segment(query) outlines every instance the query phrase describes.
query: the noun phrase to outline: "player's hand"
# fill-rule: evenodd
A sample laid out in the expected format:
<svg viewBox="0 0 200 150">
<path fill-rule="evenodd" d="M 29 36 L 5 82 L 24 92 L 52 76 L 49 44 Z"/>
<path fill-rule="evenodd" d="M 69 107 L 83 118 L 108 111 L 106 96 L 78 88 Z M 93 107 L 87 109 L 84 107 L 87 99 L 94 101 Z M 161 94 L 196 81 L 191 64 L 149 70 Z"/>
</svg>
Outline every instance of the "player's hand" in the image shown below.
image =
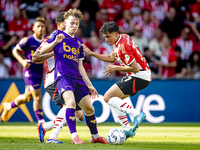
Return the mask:
<svg viewBox="0 0 200 150">
<path fill-rule="evenodd" d="M 62 42 L 62 40 L 66 37 L 62 34 L 60 34 L 56 36 L 55 42 L 58 43 Z"/>
<path fill-rule="evenodd" d="M 29 68 L 31 64 L 30 62 L 32 61 L 28 59 L 24 59 L 22 63 L 22 66 L 26 68 Z"/>
<path fill-rule="evenodd" d="M 117 72 L 116 67 L 115 65 L 107 65 L 106 70 L 102 73 L 105 73 L 105 76 L 109 75 L 109 76 L 113 75 L 111 74 L 114 73 L 116 70 Z"/>
<path fill-rule="evenodd" d="M 98 93 L 94 87 L 92 86 L 87 87 L 89 88 L 91 94 L 91 98 L 94 99 L 97 97 L 95 96 L 99 97 Z"/>
<path fill-rule="evenodd" d="M 92 53 L 92 52 L 88 47 L 83 44 L 80 44 L 83 46 L 83 50 L 88 54 L 91 55 Z"/>
</svg>

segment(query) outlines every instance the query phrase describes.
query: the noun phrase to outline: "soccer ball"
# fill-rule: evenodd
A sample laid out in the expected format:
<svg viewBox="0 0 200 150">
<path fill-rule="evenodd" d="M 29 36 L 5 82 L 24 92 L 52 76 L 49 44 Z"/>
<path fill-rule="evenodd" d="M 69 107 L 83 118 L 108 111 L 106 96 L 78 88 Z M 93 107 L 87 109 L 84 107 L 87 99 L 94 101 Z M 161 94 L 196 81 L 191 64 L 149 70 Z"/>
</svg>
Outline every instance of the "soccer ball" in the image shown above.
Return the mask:
<svg viewBox="0 0 200 150">
<path fill-rule="evenodd" d="M 126 136 L 124 132 L 124 131 L 119 128 L 112 128 L 107 134 L 107 140 L 109 144 L 117 145 L 121 145 L 125 142 L 126 138 Z"/>
</svg>

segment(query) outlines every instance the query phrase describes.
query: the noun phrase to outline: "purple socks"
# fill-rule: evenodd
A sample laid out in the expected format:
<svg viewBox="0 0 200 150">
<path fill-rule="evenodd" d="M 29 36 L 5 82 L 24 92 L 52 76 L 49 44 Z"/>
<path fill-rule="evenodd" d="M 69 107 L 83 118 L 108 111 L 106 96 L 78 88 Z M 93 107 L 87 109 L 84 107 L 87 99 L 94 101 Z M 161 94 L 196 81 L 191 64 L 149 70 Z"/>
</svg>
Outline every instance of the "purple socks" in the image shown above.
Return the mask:
<svg viewBox="0 0 200 150">
<path fill-rule="evenodd" d="M 93 134 L 97 134 L 98 133 L 97 128 L 96 118 L 94 114 L 91 116 L 86 116 L 85 114 L 85 117 L 86 123 L 90 130 L 90 133 Z"/>
<path fill-rule="evenodd" d="M 11 103 L 11 108 L 18 107 L 13 100 Z"/>
<path fill-rule="evenodd" d="M 75 109 L 71 108 L 67 108 L 66 111 L 66 119 L 69 129 L 71 133 L 72 135 L 72 133 L 76 132 L 76 120 L 75 113 Z"/>
<path fill-rule="evenodd" d="M 39 110 L 34 111 L 37 119 L 38 121 L 43 119 L 43 113 L 42 109 L 37 109 Z"/>
</svg>

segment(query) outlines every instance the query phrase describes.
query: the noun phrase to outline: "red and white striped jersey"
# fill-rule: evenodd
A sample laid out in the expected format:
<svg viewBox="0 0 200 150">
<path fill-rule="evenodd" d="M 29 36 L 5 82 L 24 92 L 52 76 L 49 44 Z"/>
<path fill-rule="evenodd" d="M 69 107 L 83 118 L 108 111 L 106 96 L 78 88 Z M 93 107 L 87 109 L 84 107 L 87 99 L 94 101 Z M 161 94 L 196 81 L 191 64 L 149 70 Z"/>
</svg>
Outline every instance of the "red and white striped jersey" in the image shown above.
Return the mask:
<svg viewBox="0 0 200 150">
<path fill-rule="evenodd" d="M 23 38 L 28 31 L 29 30 L 31 29 L 31 24 L 28 19 L 22 18 L 19 20 L 14 19 L 13 21 L 9 23 L 9 35 L 14 35 L 15 33 L 18 37 Z"/>
<path fill-rule="evenodd" d="M 47 5 L 48 4 L 52 5 L 56 7 L 60 6 L 64 6 L 65 5 L 64 0 L 42 0 L 43 2 L 43 4 Z M 48 19 L 54 19 L 52 20 L 56 19 L 56 18 L 59 13 L 59 11 L 53 10 L 49 10 L 47 16 Z"/>
<path fill-rule="evenodd" d="M 113 47 L 112 53 L 114 53 L 115 57 L 122 67 L 123 66 L 127 66 L 131 65 L 134 61 L 136 61 L 138 65 L 140 70 L 138 73 L 128 72 L 127 71 L 127 75 L 129 75 L 144 79 L 145 80 L 151 81 L 151 72 L 146 60 L 137 46 L 129 35 L 125 34 L 120 34 L 120 36 L 118 40 L 115 44 L 114 49 Z"/>
<path fill-rule="evenodd" d="M 2 12 L 2 16 L 4 17 L 6 21 L 11 22 L 14 18 L 14 9 L 19 7 L 19 2 L 18 0 L 14 0 L 10 2 L 9 2 L 6 0 L 1 0 L 0 5 L 0 9 Z"/>
<path fill-rule="evenodd" d="M 107 63 L 96 58 L 95 57 L 91 57 L 90 60 L 91 60 L 92 70 L 92 76 L 98 78 L 104 78 L 105 76 L 103 72 L 104 70 L 105 72 Z M 105 54 L 109 54 L 109 53 L 108 49 L 101 44 L 97 47 L 99 48 L 93 49 L 93 52 L 105 55 Z"/>
<path fill-rule="evenodd" d="M 168 48 L 170 49 L 165 50 L 162 55 L 161 58 L 161 62 L 164 64 L 168 64 L 174 61 L 177 61 L 177 58 L 175 50 L 172 48 Z M 175 67 L 164 67 L 163 65 L 162 70 L 162 75 L 164 78 L 168 78 L 176 76 L 175 75 Z"/>
<path fill-rule="evenodd" d="M 159 5 L 157 1 L 154 0 L 150 2 L 150 9 L 151 13 L 155 18 L 161 22 L 162 22 L 168 13 L 169 11 L 170 6 L 169 2 L 165 1 L 162 1 L 160 5 Z"/>
<path fill-rule="evenodd" d="M 100 8 L 105 8 L 107 11 L 108 19 L 109 21 L 113 21 L 117 19 L 118 19 L 119 14 L 123 11 L 123 4 L 121 0 L 114 0 L 116 1 L 110 0 L 103 0 L 102 5 L 101 4 Z"/>
<path fill-rule="evenodd" d="M 197 3 L 193 4 L 192 3 L 191 10 L 192 17 L 200 17 L 200 8 L 199 10 L 200 6 L 200 2 L 195 2 Z"/>
<path fill-rule="evenodd" d="M 143 38 L 148 39 L 146 40 L 150 40 L 154 37 L 154 33 L 157 26 L 153 21 L 151 21 L 147 24 L 146 25 L 142 19 L 140 22 L 136 23 L 136 25 L 140 26 L 142 29 L 142 34 Z"/>
<path fill-rule="evenodd" d="M 54 56 L 51 57 L 45 60 L 46 68 L 46 73 L 44 81 L 44 88 L 45 88 L 52 84 L 53 82 L 54 84 L 54 73 L 55 61 Z M 45 42 L 49 39 L 49 36 L 45 38 L 42 42 L 40 46 L 40 47 L 37 48 L 37 51 L 40 51 Z M 50 50 L 53 51 L 53 50 L 54 49 Z"/>
<path fill-rule="evenodd" d="M 129 23 L 126 22 L 124 18 L 119 19 L 117 22 L 118 27 L 119 25 L 119 29 L 130 30 L 131 27 L 130 27 Z"/>
<path fill-rule="evenodd" d="M 172 47 L 176 48 L 174 47 L 179 46 L 181 49 L 181 58 L 185 60 L 188 60 L 189 56 L 193 53 L 191 52 L 194 52 L 195 48 L 194 46 L 194 42 L 192 40 L 188 40 L 184 41 L 180 36 L 172 40 Z"/>
</svg>

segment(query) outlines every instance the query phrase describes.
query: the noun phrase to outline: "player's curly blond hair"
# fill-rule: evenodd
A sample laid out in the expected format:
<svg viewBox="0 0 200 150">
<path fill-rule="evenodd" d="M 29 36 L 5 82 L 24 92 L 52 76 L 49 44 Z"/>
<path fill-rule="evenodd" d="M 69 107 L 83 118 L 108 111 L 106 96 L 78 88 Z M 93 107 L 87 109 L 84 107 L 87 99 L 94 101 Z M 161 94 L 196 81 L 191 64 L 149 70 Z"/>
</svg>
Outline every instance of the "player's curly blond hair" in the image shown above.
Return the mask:
<svg viewBox="0 0 200 150">
<path fill-rule="evenodd" d="M 77 19 L 82 20 L 83 16 L 81 11 L 80 10 L 73 8 L 75 9 L 69 9 L 69 10 L 65 12 L 64 17 L 66 19 L 68 19 L 69 16 L 73 16 L 79 18 Z"/>
</svg>

